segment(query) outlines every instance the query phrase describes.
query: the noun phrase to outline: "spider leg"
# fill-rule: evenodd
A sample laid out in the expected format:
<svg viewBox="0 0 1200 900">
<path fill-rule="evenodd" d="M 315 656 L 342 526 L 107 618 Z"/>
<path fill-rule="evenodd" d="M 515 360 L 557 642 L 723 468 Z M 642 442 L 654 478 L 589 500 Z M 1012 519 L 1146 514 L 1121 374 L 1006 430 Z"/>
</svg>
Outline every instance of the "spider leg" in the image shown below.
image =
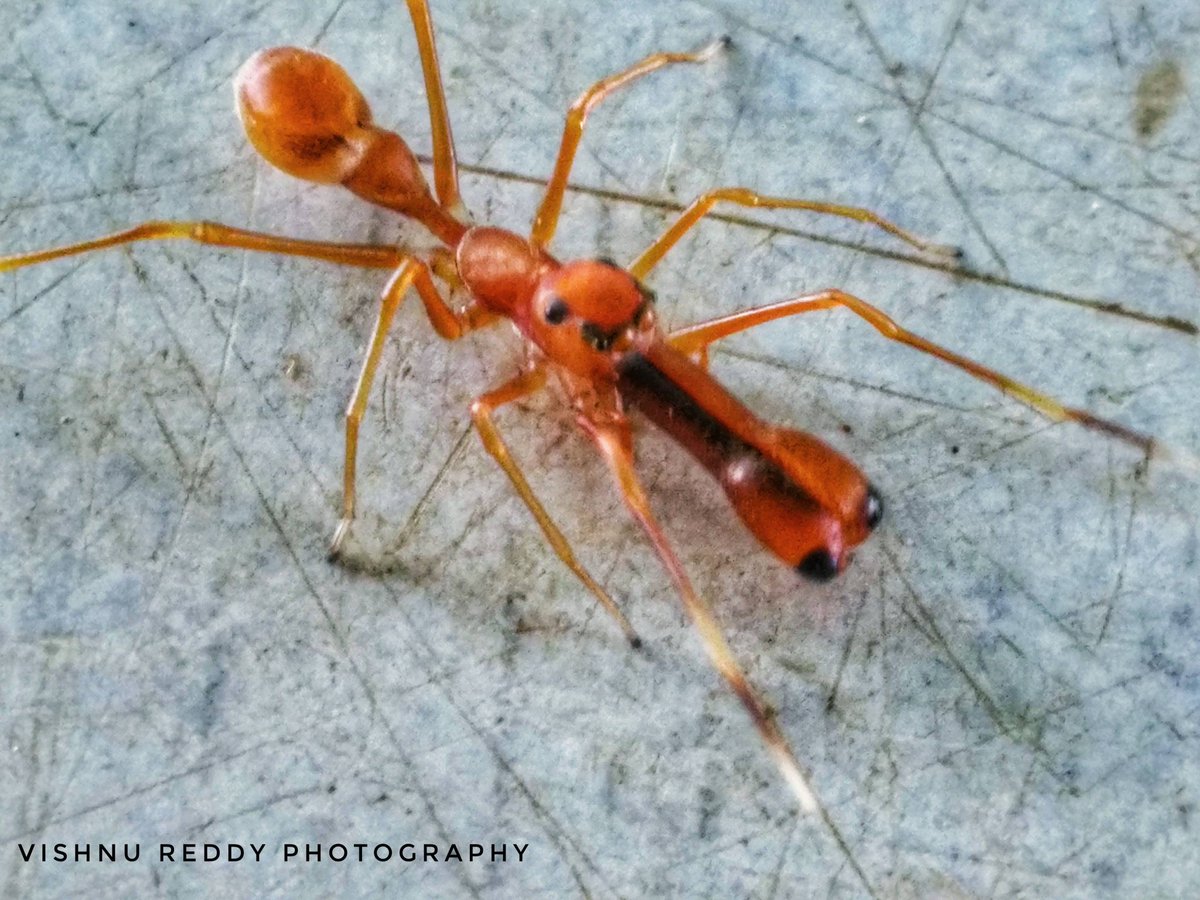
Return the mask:
<svg viewBox="0 0 1200 900">
<path fill-rule="evenodd" d="M 404 258 L 382 291 L 379 310 L 357 382 L 346 412 L 342 515 L 331 542 L 328 555 L 332 561 L 338 558 L 354 517 L 356 501 L 356 468 L 359 430 L 386 338 L 395 315 L 410 287 L 415 287 L 436 332 L 446 340 L 457 340 L 476 323 L 472 307 L 460 313 L 450 308 L 439 294 L 432 278 L 429 264 L 410 256 Z"/>
<path fill-rule="evenodd" d="M 531 240 L 540 247 L 548 246 L 555 233 L 571 168 L 582 137 L 586 119 L 591 110 L 610 94 L 635 80 L 656 70 L 675 63 L 698 63 L 710 60 L 728 41 L 722 38 L 694 52 L 656 53 L 615 74 L 598 81 L 577 98 L 568 111 L 557 159 L 532 227 Z"/>
<path fill-rule="evenodd" d="M 803 769 L 772 715 L 768 712 L 752 687 L 731 649 L 709 604 L 696 592 L 656 518 L 633 465 L 632 437 L 627 422 L 614 425 L 601 425 L 585 420 L 581 424 L 595 443 L 609 466 L 625 505 L 646 534 L 675 585 L 688 615 L 697 629 L 712 665 L 727 682 L 747 711 L 767 748 L 802 808 L 809 813 L 818 813 L 821 804 Z"/>
<path fill-rule="evenodd" d="M 204 244 L 261 252 L 306 257 L 339 264 L 367 268 L 396 268 L 405 258 L 403 251 L 391 245 L 351 244 L 303 240 L 257 232 L 205 221 L 148 221 L 122 231 L 90 240 L 37 251 L 0 257 L 0 271 L 15 269 L 140 241 L 185 239 Z"/>
<path fill-rule="evenodd" d="M 431 124 L 433 144 L 434 186 L 441 205 L 456 217 L 466 213 L 460 194 L 455 150 L 442 82 L 433 29 L 427 0 L 406 0 L 416 35 L 425 84 Z"/>
<path fill-rule="evenodd" d="M 1091 430 L 1105 434 L 1138 448 L 1149 457 L 1171 456 L 1164 446 L 1151 437 L 1082 409 L 1069 406 L 1048 395 L 922 337 L 902 327 L 880 309 L 857 297 L 836 289 L 831 289 L 733 313 L 672 332 L 668 339 L 675 348 L 686 353 L 704 353 L 713 342 L 770 321 L 818 310 L 844 308 L 863 319 L 888 339 L 904 344 L 949 364 L 1015 398 L 1054 422 L 1074 422 Z"/>
<path fill-rule="evenodd" d="M 681 213 L 673 224 L 627 268 L 635 278 L 643 278 L 680 240 L 722 201 L 753 208 L 802 210 L 841 217 L 872 224 L 923 252 L 955 259 L 961 255 L 959 248 L 929 241 L 899 226 L 868 209 L 819 201 L 778 197 L 763 195 L 743 187 L 726 187 L 709 191 L 699 197 Z"/>
<path fill-rule="evenodd" d="M 633 647 L 640 647 L 641 639 L 612 598 L 577 560 L 568 542 L 537 498 L 521 470 L 514 460 L 493 421 L 492 415 L 496 409 L 539 390 L 545 382 L 544 369 L 534 366 L 504 385 L 476 399 L 471 406 L 472 419 L 486 449 L 506 473 L 517 492 L 540 526 L 547 541 L 560 559 L 592 593 L 617 623 Z"/>
</svg>

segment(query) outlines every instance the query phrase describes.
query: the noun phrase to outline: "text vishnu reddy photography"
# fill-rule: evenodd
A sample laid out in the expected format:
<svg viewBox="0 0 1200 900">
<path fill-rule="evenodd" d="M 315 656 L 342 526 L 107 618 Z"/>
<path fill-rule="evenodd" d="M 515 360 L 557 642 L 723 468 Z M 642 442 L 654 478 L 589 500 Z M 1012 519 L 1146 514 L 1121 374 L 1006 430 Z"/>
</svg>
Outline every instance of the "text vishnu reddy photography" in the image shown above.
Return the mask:
<svg viewBox="0 0 1200 900">
<path fill-rule="evenodd" d="M 279 860 L 286 862 L 385 862 L 396 861 L 404 863 L 469 862 L 503 863 L 524 861 L 529 843 L 463 843 L 409 842 L 362 842 L 303 843 L 286 842 L 268 847 L 267 843 L 239 842 L 172 843 L 164 842 L 146 845 L 146 860 L 161 862 L 229 862 Z M 143 859 L 141 842 L 122 842 L 54 843 L 34 842 L 29 844 L 17 843 L 17 851 L 24 862 L 63 863 L 100 863 L 136 862 Z"/>
</svg>

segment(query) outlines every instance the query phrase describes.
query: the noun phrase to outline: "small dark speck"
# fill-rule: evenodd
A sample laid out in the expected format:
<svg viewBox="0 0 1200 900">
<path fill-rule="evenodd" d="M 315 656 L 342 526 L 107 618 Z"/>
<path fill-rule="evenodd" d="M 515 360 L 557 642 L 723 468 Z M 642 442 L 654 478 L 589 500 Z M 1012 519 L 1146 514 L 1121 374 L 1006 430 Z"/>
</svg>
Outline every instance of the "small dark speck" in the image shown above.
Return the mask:
<svg viewBox="0 0 1200 900">
<path fill-rule="evenodd" d="M 951 445 L 950 451 L 952 455 L 957 455 L 960 451 L 960 447 L 957 445 Z"/>
<path fill-rule="evenodd" d="M 25 384 L 19 384 L 17 391 L 17 402 L 24 402 L 25 396 Z"/>
<path fill-rule="evenodd" d="M 372 801 L 372 803 L 380 803 L 385 802 L 389 799 L 389 795 L 385 792 L 383 792 Z"/>
<path fill-rule="evenodd" d="M 336 783 L 331 783 L 327 788 L 327 793 L 332 794 L 336 793 L 337 789 Z"/>
<path fill-rule="evenodd" d="M 699 792 L 700 800 L 700 819 L 698 831 L 701 838 L 707 838 L 710 834 L 710 824 L 717 807 L 717 797 L 715 791 L 708 787 L 701 787 Z"/>
<path fill-rule="evenodd" d="M 849 435 L 853 434 L 853 429 L 851 425 L 844 423 L 841 426 L 841 430 L 843 434 Z"/>
<path fill-rule="evenodd" d="M 1111 889 L 1115 888 L 1120 882 L 1120 872 L 1115 863 L 1107 859 L 1096 861 L 1090 868 L 1096 882 L 1100 885 L 1106 888 Z"/>
<path fill-rule="evenodd" d="M 1133 117 L 1134 129 L 1139 138 L 1148 139 L 1157 134 L 1176 111 L 1185 92 L 1183 71 L 1175 60 L 1164 60 L 1143 74 L 1139 80 L 1136 90 Z"/>
<path fill-rule="evenodd" d="M 169 353 L 169 348 L 165 348 L 160 351 L 160 356 L 162 360 L 168 359 Z"/>
<path fill-rule="evenodd" d="M 1183 670 L 1180 664 L 1163 653 L 1155 652 L 1147 659 L 1146 664 L 1150 670 L 1161 673 L 1173 682 L 1178 683 L 1183 676 Z"/>
<path fill-rule="evenodd" d="M 1196 324 L 1185 319 L 1173 316 L 1168 316 L 1164 319 L 1164 323 L 1169 327 L 1185 334 L 1195 335 L 1200 334 L 1200 328 Z M 1183 196 L 1190 199 L 1191 193 L 1185 193 Z"/>
<path fill-rule="evenodd" d="M 907 70 L 904 64 L 900 62 L 893 62 L 886 67 L 887 74 L 893 77 L 898 77 L 904 75 Z"/>
</svg>

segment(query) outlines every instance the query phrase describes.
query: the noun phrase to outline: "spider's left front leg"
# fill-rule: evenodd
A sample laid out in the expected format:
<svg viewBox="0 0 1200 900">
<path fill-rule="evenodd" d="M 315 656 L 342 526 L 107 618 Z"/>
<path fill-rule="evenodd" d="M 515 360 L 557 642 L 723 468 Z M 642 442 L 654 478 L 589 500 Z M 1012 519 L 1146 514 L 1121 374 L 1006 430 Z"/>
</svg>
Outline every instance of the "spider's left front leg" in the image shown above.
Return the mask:
<svg viewBox="0 0 1200 900">
<path fill-rule="evenodd" d="M 625 505 L 646 534 L 675 585 L 687 613 L 697 630 L 712 664 L 729 685 L 745 707 L 768 750 L 803 809 L 810 813 L 818 813 L 828 821 L 828 817 L 787 740 L 751 685 L 731 649 L 711 607 L 696 591 L 655 516 L 634 467 L 632 436 L 627 420 L 599 423 L 581 416 L 579 420 L 581 426 L 597 446 L 609 467 Z"/>
</svg>

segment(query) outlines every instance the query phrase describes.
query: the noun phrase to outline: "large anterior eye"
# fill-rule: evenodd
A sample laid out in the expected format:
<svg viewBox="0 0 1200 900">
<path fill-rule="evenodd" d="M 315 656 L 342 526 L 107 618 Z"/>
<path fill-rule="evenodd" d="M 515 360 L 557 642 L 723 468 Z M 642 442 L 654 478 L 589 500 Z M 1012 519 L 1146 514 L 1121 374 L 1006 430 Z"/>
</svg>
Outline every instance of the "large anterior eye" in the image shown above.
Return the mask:
<svg viewBox="0 0 1200 900">
<path fill-rule="evenodd" d="M 562 323 L 569 316 L 569 308 L 564 300 L 559 297 L 555 297 L 547 307 L 545 311 L 545 320 L 552 325 L 557 325 Z"/>
<path fill-rule="evenodd" d="M 640 326 L 651 306 L 650 301 L 644 299 L 643 301 L 636 310 L 631 323 L 635 326 Z"/>
<path fill-rule="evenodd" d="M 800 562 L 796 568 L 799 573 L 815 581 L 822 582 L 831 580 L 838 572 L 838 566 L 831 553 L 825 549 L 819 549 L 813 551 Z"/>
</svg>

